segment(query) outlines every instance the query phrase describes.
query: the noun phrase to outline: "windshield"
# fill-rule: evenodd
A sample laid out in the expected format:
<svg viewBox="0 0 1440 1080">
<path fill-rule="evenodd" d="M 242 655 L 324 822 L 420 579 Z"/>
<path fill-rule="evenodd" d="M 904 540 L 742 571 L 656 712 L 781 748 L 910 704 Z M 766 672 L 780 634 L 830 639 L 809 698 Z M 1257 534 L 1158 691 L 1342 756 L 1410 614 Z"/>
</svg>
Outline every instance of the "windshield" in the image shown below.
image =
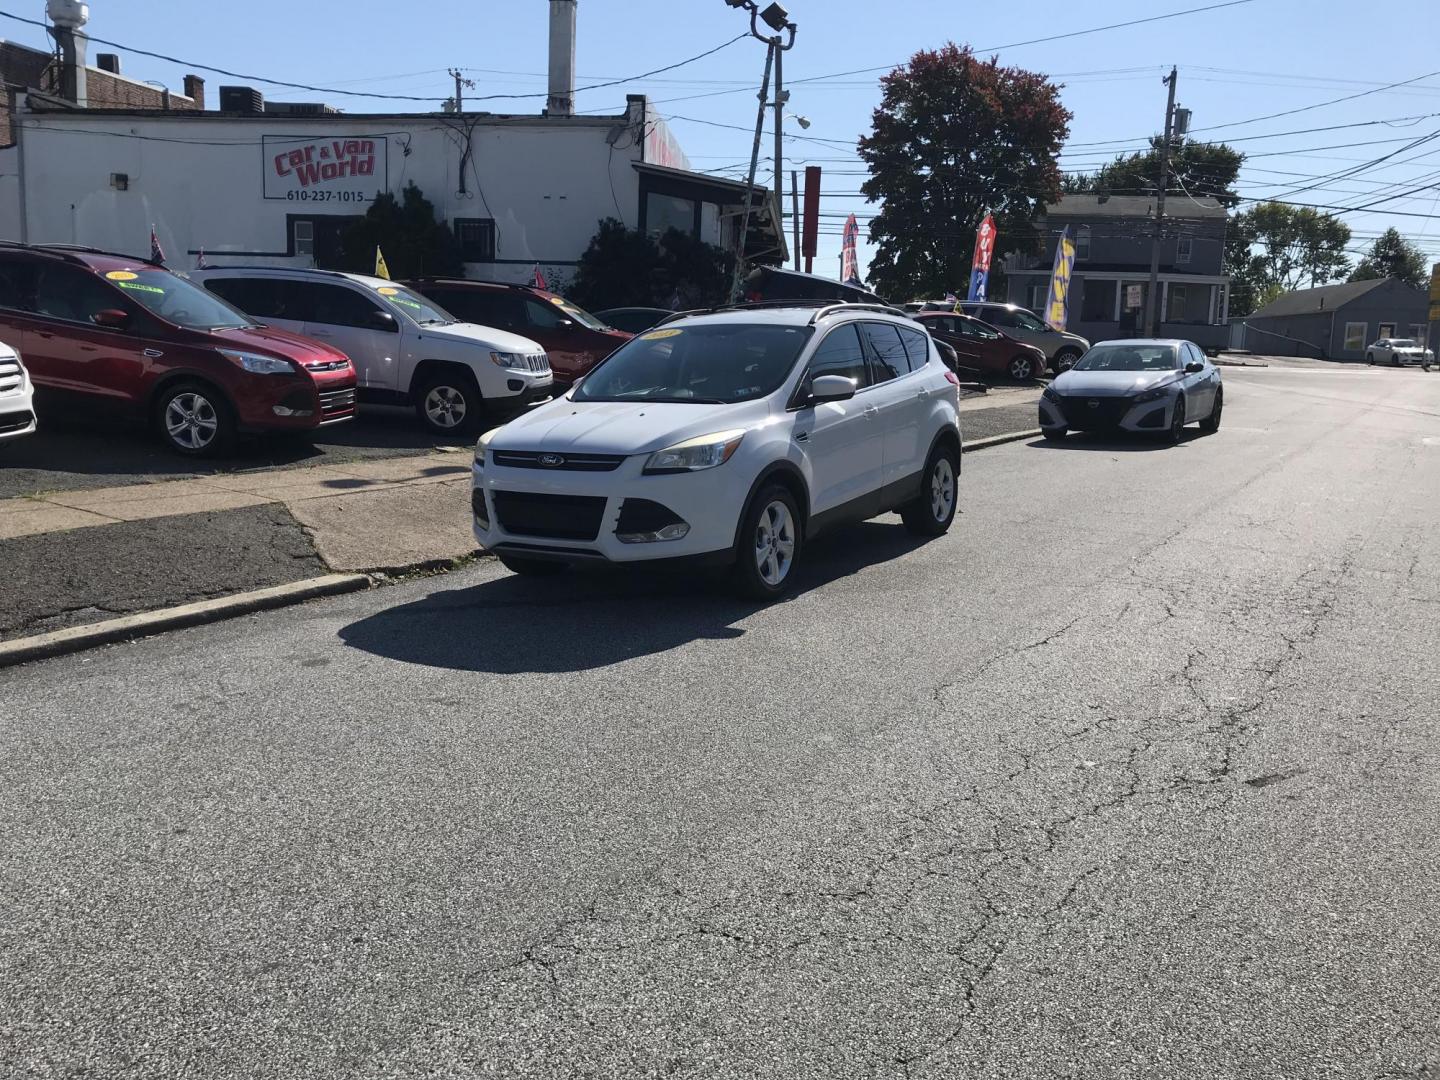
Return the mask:
<svg viewBox="0 0 1440 1080">
<path fill-rule="evenodd" d="M 1390 344 L 1392 348 L 1412 348 L 1416 347 L 1416 341 L 1412 339 L 1393 339 Z"/>
<path fill-rule="evenodd" d="M 549 297 L 549 301 L 562 311 L 569 318 L 592 330 L 607 331 L 613 329 L 597 317 L 568 301 L 558 297 Z"/>
<path fill-rule="evenodd" d="M 1074 366 L 1075 370 L 1124 371 L 1153 371 L 1176 370 L 1179 366 L 1177 349 L 1171 345 L 1097 345 L 1085 354 Z"/>
<path fill-rule="evenodd" d="M 112 270 L 104 275 L 108 282 L 164 320 L 191 330 L 222 330 L 254 327 L 258 324 L 221 299 L 186 279 L 161 269 Z"/>
<path fill-rule="evenodd" d="M 657 401 L 707 403 L 731 403 L 769 396 L 784 383 L 812 332 L 811 327 L 725 323 L 684 326 L 665 326 L 640 335 L 620 347 L 582 382 L 572 395 L 575 401 Z"/>
<path fill-rule="evenodd" d="M 384 285 L 375 287 L 375 292 L 394 309 L 421 325 L 443 325 L 455 323 L 457 319 L 447 311 L 432 301 L 409 289 L 398 285 Z"/>
</svg>

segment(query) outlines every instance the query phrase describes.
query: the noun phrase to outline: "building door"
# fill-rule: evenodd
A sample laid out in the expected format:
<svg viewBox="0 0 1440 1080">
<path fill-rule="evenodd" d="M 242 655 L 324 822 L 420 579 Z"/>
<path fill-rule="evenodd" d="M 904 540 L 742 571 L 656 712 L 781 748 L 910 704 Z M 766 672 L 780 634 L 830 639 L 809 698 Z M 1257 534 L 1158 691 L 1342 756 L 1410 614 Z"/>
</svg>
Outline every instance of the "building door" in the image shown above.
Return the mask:
<svg viewBox="0 0 1440 1080">
<path fill-rule="evenodd" d="M 346 227 L 361 219 L 351 215 L 325 215 L 303 216 L 292 215 L 288 217 L 290 236 L 290 250 L 297 256 L 309 256 L 316 268 L 337 270 L 342 268 L 343 252 L 341 237 Z"/>
</svg>

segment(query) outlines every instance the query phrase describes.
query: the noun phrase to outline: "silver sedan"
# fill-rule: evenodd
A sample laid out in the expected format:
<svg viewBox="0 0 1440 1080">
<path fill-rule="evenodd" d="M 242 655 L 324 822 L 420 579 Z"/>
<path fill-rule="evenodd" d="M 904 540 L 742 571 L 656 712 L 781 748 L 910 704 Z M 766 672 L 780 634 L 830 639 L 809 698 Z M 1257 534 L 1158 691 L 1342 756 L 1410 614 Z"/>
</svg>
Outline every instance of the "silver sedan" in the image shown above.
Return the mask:
<svg viewBox="0 0 1440 1080">
<path fill-rule="evenodd" d="M 1178 444 L 1185 425 L 1196 421 L 1206 433 L 1219 430 L 1223 405 L 1223 386 L 1219 371 L 1192 342 L 1172 339 L 1131 339 L 1102 342 L 1089 349 L 1073 368 L 1059 375 L 1043 392 L 1039 405 L 1039 425 L 1046 440 L 1062 440 L 1069 430 L 1152 433 Z"/>
<path fill-rule="evenodd" d="M 1414 339 L 1383 338 L 1366 347 L 1366 359 L 1369 364 L 1383 363 L 1398 366 L 1419 363 L 1427 368 L 1433 360 L 1433 353 Z"/>
</svg>

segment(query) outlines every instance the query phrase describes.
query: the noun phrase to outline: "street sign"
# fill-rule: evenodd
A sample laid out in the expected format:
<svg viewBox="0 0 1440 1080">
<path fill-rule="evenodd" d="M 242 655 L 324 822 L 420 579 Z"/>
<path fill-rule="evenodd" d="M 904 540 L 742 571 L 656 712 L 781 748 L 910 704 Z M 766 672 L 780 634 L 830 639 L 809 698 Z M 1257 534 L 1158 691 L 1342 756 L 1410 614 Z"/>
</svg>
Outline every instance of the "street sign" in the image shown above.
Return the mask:
<svg viewBox="0 0 1440 1080">
<path fill-rule="evenodd" d="M 1138 310 L 1142 307 L 1143 301 L 1143 286 L 1138 284 L 1125 286 L 1125 310 Z"/>
</svg>

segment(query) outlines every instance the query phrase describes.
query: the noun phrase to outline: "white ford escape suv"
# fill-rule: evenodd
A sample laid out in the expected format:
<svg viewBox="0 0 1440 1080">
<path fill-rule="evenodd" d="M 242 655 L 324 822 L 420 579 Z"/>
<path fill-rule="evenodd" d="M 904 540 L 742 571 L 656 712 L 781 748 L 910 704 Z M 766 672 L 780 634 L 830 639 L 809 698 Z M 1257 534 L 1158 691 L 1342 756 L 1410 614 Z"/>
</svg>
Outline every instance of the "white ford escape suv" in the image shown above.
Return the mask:
<svg viewBox="0 0 1440 1080">
<path fill-rule="evenodd" d="M 438 434 L 452 435 L 467 432 L 483 412 L 507 415 L 551 394 L 554 380 L 545 350 L 534 341 L 506 331 L 460 322 L 432 301 L 393 281 L 356 274 L 289 268 L 217 268 L 189 273 L 190 277 L 257 320 L 321 340 L 348 354 L 356 370 L 359 402 L 413 405 L 421 422 Z"/>
<path fill-rule="evenodd" d="M 931 338 L 915 324 L 879 305 L 740 306 L 680 316 L 632 339 L 585 376 L 568 394 L 480 437 L 474 462 L 472 506 L 475 537 L 515 573 L 542 574 L 583 562 L 686 559 L 732 565 L 741 590 L 758 598 L 778 597 L 790 583 L 806 542 L 828 525 L 899 510 L 908 529 L 927 536 L 945 533 L 956 511 L 961 444 L 958 422 L 958 380 L 941 361 Z"/>
</svg>

